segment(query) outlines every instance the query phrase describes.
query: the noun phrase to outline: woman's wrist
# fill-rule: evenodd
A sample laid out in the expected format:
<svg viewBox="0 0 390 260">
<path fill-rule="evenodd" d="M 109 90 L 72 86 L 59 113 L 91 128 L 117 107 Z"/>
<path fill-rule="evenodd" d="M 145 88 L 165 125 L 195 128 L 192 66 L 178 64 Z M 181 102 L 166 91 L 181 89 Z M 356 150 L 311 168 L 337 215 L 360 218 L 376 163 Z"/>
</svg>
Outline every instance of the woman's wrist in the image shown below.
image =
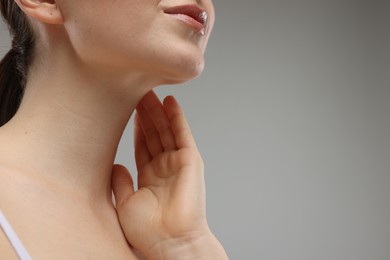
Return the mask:
<svg viewBox="0 0 390 260">
<path fill-rule="evenodd" d="M 205 234 L 193 233 L 195 234 L 187 234 L 183 236 L 175 238 L 171 238 L 164 241 L 153 247 L 146 255 L 146 260 L 153 260 L 166 259 L 173 260 L 178 259 L 182 260 L 199 259 L 204 259 L 223 260 L 228 259 L 224 249 L 220 243 L 210 231 Z"/>
</svg>

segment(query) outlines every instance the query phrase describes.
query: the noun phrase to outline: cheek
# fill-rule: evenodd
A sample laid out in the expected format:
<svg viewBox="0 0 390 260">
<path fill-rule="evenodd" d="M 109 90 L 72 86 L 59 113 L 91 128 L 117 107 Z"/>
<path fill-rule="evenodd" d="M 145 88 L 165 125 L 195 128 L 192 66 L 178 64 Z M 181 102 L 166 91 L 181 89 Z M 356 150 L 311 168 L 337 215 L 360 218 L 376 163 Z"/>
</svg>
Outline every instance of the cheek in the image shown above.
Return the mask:
<svg viewBox="0 0 390 260">
<path fill-rule="evenodd" d="M 156 9 L 149 6 L 138 6 L 138 9 L 131 5 L 124 5 L 123 2 L 133 2 L 131 1 L 113 1 L 121 4 L 101 5 L 97 4 L 93 7 L 85 11 L 73 11 L 71 19 L 67 19 L 65 25 L 71 43 L 76 53 L 84 59 L 94 59 L 101 60 L 108 56 L 112 59 L 115 59 L 115 54 L 120 55 L 128 54 L 129 50 L 134 50 L 145 42 L 145 28 L 149 28 L 153 21 Z"/>
</svg>

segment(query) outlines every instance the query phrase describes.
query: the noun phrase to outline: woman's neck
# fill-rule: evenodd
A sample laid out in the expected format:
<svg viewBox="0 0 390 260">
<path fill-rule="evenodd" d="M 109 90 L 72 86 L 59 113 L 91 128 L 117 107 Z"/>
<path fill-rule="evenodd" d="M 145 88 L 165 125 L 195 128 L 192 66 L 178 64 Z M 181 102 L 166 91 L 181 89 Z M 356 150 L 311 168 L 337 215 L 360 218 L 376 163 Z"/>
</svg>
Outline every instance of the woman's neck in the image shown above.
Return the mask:
<svg viewBox="0 0 390 260">
<path fill-rule="evenodd" d="M 14 118 L 0 130 L 0 140 L 6 140 L 7 146 L 0 147 L 2 158 L 29 174 L 29 177 L 51 183 L 94 204 L 103 200 L 109 202 L 111 198 L 111 171 L 120 139 L 130 117 L 141 97 L 155 85 L 139 74 L 120 79 L 115 75 L 105 72 L 88 71 L 74 63 L 74 59 L 67 53 L 56 53 L 57 57 L 32 68 L 26 88 L 26 92 L 19 110 Z"/>
</svg>

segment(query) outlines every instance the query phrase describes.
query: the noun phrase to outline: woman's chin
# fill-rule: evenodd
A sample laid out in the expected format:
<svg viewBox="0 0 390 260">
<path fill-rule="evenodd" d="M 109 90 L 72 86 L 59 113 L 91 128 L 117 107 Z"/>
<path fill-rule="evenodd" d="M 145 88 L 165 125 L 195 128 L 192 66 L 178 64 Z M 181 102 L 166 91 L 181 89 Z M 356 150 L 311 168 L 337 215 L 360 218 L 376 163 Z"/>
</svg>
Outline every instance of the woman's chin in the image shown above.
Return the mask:
<svg viewBox="0 0 390 260">
<path fill-rule="evenodd" d="M 165 67 L 161 76 L 165 79 L 164 85 L 165 84 L 178 84 L 186 82 L 194 79 L 200 76 L 204 69 L 204 58 L 197 60 L 190 60 L 190 61 L 183 59 L 180 63 Z"/>
</svg>

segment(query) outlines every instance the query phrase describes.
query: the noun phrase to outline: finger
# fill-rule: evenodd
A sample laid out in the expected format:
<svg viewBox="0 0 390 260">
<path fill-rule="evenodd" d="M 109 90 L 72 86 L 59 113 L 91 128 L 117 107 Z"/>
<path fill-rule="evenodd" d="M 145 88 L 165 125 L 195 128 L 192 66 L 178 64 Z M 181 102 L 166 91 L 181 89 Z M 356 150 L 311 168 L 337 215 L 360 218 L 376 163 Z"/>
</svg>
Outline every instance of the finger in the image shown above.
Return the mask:
<svg viewBox="0 0 390 260">
<path fill-rule="evenodd" d="M 112 188 L 114 193 L 116 205 L 117 208 L 120 208 L 123 204 L 130 196 L 134 194 L 134 187 L 132 178 L 127 168 L 121 165 L 114 165 L 112 171 Z"/>
<path fill-rule="evenodd" d="M 134 137 L 135 153 L 135 157 L 137 168 L 138 170 L 142 169 L 145 164 L 149 162 L 152 158 L 148 150 L 144 135 L 140 124 L 138 113 L 135 115 L 134 124 Z"/>
<path fill-rule="evenodd" d="M 174 136 L 169 119 L 168 118 L 162 104 L 156 94 L 152 90 L 147 94 L 146 94 L 142 101 L 142 105 L 144 106 L 150 117 L 155 127 L 159 134 L 161 143 L 165 150 L 171 150 L 176 149 L 176 145 Z"/>
<path fill-rule="evenodd" d="M 142 102 L 139 103 L 137 107 L 137 111 L 139 116 L 139 121 L 144 137 L 149 152 L 152 157 L 155 157 L 162 152 L 163 152 L 163 148 L 161 143 L 159 134 L 157 130 L 154 125 L 154 124 L 145 108 L 142 103 Z"/>
<path fill-rule="evenodd" d="M 176 144 L 178 148 L 192 147 L 196 147 L 196 145 L 189 126 L 182 110 L 180 106 L 176 100 L 173 96 L 169 96 L 164 99 L 163 104 L 168 117 L 170 121 L 171 125 L 175 138 Z"/>
</svg>

